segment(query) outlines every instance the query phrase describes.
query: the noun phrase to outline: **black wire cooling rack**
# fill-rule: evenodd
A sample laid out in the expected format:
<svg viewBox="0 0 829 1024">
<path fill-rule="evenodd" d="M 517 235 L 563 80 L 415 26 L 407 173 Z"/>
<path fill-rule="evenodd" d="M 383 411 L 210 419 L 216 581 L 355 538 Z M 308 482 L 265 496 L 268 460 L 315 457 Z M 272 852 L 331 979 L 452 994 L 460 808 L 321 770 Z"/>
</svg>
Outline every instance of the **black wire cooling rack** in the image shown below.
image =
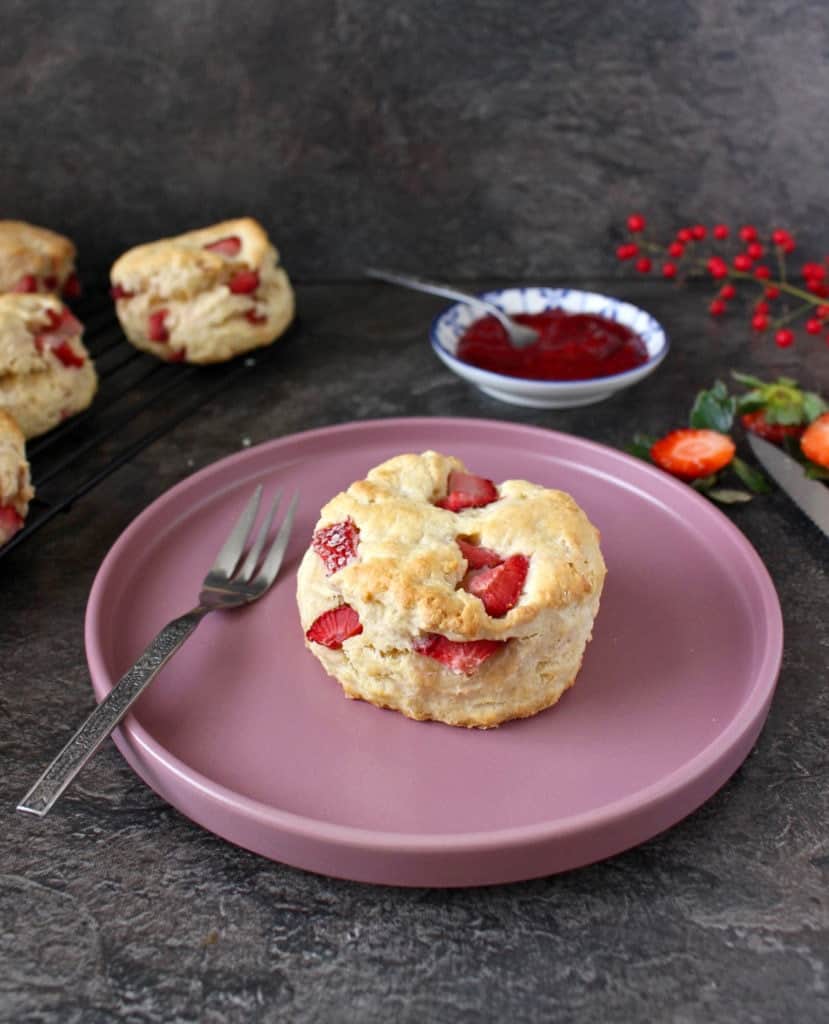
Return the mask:
<svg viewBox="0 0 829 1024">
<path fill-rule="evenodd" d="M 257 350 L 254 356 L 241 356 L 229 363 L 204 367 L 165 363 L 132 347 L 122 332 L 109 295 L 99 292 L 73 304 L 73 310 L 85 326 L 84 342 L 94 360 L 99 378 L 99 390 L 89 409 L 26 445 L 36 492 L 23 528 L 0 548 L 0 559 L 60 513 L 66 510 L 135 455 L 166 434 L 267 357 L 271 348 Z"/>
</svg>

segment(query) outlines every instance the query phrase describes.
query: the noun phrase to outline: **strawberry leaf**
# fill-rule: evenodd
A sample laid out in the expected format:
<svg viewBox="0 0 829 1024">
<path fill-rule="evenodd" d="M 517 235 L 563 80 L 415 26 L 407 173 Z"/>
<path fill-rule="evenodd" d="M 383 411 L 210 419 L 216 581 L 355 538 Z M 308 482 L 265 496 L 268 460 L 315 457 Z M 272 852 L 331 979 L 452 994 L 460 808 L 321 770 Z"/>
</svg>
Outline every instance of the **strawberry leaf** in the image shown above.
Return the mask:
<svg viewBox="0 0 829 1024">
<path fill-rule="evenodd" d="M 803 397 L 803 412 L 808 422 L 812 422 L 829 409 L 829 405 L 823 400 L 821 396 L 813 392 L 804 392 Z"/>
<path fill-rule="evenodd" d="M 755 494 L 761 494 L 770 493 L 772 489 L 771 486 L 763 474 L 746 463 L 737 456 L 732 461 L 731 465 L 736 475 L 745 486 Z"/>
<path fill-rule="evenodd" d="M 724 488 L 720 488 L 710 490 L 706 492 L 707 496 L 717 502 L 723 504 L 734 504 L 745 503 L 752 500 L 752 495 L 748 492 L 736 489 Z"/>
<path fill-rule="evenodd" d="M 650 451 L 656 439 L 648 435 L 638 433 L 634 435 L 631 443 L 625 449 L 628 453 L 647 462 L 651 462 Z"/>
<path fill-rule="evenodd" d="M 715 430 L 724 434 L 729 432 L 732 426 L 736 405 L 735 399 L 729 395 L 725 384 L 718 380 L 711 389 L 700 391 L 697 396 L 692 409 L 689 422 L 692 428 Z"/>
<path fill-rule="evenodd" d="M 808 461 L 804 467 L 804 472 L 807 477 L 817 480 L 829 480 L 829 469 L 828 469 L 810 461 Z"/>
<path fill-rule="evenodd" d="M 733 379 L 747 387 L 754 389 L 765 387 L 765 382 L 755 376 L 737 371 L 732 371 L 731 375 Z"/>
<path fill-rule="evenodd" d="M 715 486 L 718 480 L 718 474 L 710 474 L 712 475 L 698 478 L 690 482 L 690 487 L 703 493 L 708 493 L 711 488 Z"/>
</svg>

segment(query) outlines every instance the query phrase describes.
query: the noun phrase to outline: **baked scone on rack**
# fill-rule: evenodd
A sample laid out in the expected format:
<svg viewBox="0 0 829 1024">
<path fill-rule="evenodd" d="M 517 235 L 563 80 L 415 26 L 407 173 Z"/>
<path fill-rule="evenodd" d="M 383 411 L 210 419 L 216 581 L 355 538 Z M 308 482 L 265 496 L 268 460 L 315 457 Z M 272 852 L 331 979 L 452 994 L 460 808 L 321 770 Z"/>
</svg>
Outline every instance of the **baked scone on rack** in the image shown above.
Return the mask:
<svg viewBox="0 0 829 1024">
<path fill-rule="evenodd" d="M 135 247 L 122 255 L 111 268 L 111 286 L 119 320 L 131 343 L 165 360 L 204 364 L 225 361 L 241 353 L 270 344 L 286 330 L 294 316 L 294 295 L 288 276 L 280 266 L 278 254 L 261 225 L 251 218 L 240 218 Z"/>
<path fill-rule="evenodd" d="M 383 463 L 324 505 L 310 545 L 299 568 L 297 599 L 307 646 L 351 698 L 359 698 L 419 720 L 430 719 L 458 726 L 490 728 L 510 719 L 528 717 L 554 704 L 575 681 L 598 609 L 606 570 L 599 545 L 599 533 L 570 495 L 519 479 L 498 484 L 469 472 L 457 458 L 430 451 L 400 455 Z"/>
<path fill-rule="evenodd" d="M 28 511 L 29 502 L 35 494 L 31 485 L 29 464 L 26 458 L 24 436 L 14 418 L 7 412 L 0 410 L 0 545 L 4 544 L 22 528 Z"/>
<path fill-rule="evenodd" d="M 83 326 L 56 296 L 38 294 L 0 294 L 0 408 L 12 414 L 27 439 L 40 435 L 89 405 L 97 389 L 97 376 L 93 362 L 82 341 Z"/>
<path fill-rule="evenodd" d="M 75 270 L 76 248 L 70 239 L 51 230 L 16 220 L 0 220 L 0 293 L 59 293 L 68 298 L 75 298 L 80 292 L 80 285 Z"/>
</svg>

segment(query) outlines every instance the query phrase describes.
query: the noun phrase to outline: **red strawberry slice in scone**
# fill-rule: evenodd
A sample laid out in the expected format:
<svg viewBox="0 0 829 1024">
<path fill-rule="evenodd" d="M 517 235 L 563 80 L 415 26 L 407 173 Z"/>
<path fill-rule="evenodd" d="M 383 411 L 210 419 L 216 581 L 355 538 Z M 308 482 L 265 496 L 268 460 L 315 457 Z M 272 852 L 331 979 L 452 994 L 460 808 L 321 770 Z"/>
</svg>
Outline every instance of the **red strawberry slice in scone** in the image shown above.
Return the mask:
<svg viewBox="0 0 829 1024">
<path fill-rule="evenodd" d="M 413 648 L 416 652 L 440 662 L 456 673 L 471 675 L 490 657 L 498 651 L 507 642 L 494 640 L 452 641 L 440 634 L 428 634 L 413 641 Z"/>
<path fill-rule="evenodd" d="M 524 586 L 530 561 L 523 555 L 513 555 L 497 566 L 480 570 L 472 574 L 467 581 L 466 589 L 482 601 L 488 615 L 495 618 L 503 616 L 517 604 Z"/>
<path fill-rule="evenodd" d="M 237 236 L 227 236 L 216 241 L 205 245 L 203 248 L 208 251 L 216 252 L 228 256 L 237 256 L 241 249 L 241 239 Z"/>
<path fill-rule="evenodd" d="M 319 555 L 326 567 L 326 575 L 330 575 L 342 568 L 356 556 L 359 537 L 359 529 L 350 518 L 320 529 L 315 532 L 312 539 L 312 546 L 315 552 Z"/>
<path fill-rule="evenodd" d="M 169 338 L 169 332 L 165 324 L 165 320 L 168 311 L 165 308 L 151 313 L 148 319 L 148 336 L 149 340 L 160 343 L 168 342 Z"/>
<path fill-rule="evenodd" d="M 498 499 L 498 493 L 493 481 L 467 472 L 453 470 L 449 474 L 447 484 L 447 496 L 436 503 L 438 507 L 457 512 L 467 508 L 478 508 L 489 504 Z"/>
<path fill-rule="evenodd" d="M 63 285 L 62 294 L 66 297 L 71 299 L 80 297 L 81 291 L 81 285 L 78 276 L 72 272 Z"/>
<path fill-rule="evenodd" d="M 499 565 L 503 560 L 500 555 L 490 549 L 473 544 L 458 537 L 457 542 L 463 556 L 467 562 L 470 570 L 492 567 Z"/>
<path fill-rule="evenodd" d="M 235 294 L 248 294 L 256 291 L 260 282 L 259 276 L 256 271 L 248 270 L 240 270 L 233 275 L 228 283 L 229 290 Z"/>
<path fill-rule="evenodd" d="M 23 526 L 23 519 L 13 506 L 0 506 L 0 545 L 11 539 Z"/>
<path fill-rule="evenodd" d="M 58 312 L 51 309 L 46 311 L 49 323 L 47 329 L 36 335 L 35 340 L 35 345 L 39 352 L 50 351 L 57 357 L 64 366 L 75 368 L 83 366 L 86 360 L 83 354 L 75 352 L 70 343 L 72 339 L 77 338 L 82 331 L 83 327 L 67 308 Z"/>
<path fill-rule="evenodd" d="M 350 605 L 344 604 L 325 612 L 315 620 L 305 634 L 307 639 L 333 650 L 337 650 L 341 648 L 344 641 L 361 633 L 363 629 L 356 611 Z"/>
<path fill-rule="evenodd" d="M 16 293 L 33 293 L 38 291 L 38 283 L 36 277 L 33 275 L 25 275 L 19 279 L 19 280 L 12 290 Z"/>
</svg>

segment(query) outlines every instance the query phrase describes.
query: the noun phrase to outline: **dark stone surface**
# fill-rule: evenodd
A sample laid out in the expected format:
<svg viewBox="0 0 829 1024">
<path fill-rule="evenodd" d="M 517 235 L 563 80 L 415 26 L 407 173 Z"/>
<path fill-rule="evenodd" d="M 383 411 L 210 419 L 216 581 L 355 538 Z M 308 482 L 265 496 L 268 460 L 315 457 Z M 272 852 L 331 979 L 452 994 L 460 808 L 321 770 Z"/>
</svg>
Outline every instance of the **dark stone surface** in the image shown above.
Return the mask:
<svg viewBox="0 0 829 1024">
<path fill-rule="evenodd" d="M 243 213 L 259 216 L 270 228 L 294 277 L 348 277 L 369 263 L 459 277 L 571 275 L 573 266 L 591 274 L 608 272 L 611 244 L 628 210 L 641 207 L 667 230 L 685 222 L 721 218 L 797 227 L 810 255 L 821 256 L 827 235 L 825 98 L 829 91 L 829 9 L 823 1 L 598 0 L 504 3 L 500 0 L 436 0 L 270 3 L 259 0 L 155 0 L 68 4 L 55 0 L 4 0 L 0 49 L 0 212 L 66 231 L 79 241 L 83 268 L 103 266 L 127 246 Z"/>
<path fill-rule="evenodd" d="M 46 820 L 15 815 L 14 804 L 92 704 L 83 648 L 83 612 L 92 577 L 108 548 L 139 511 L 178 479 L 243 445 L 326 423 L 403 414 L 489 416 L 555 428 L 619 447 L 637 430 L 660 432 L 682 422 L 696 390 L 737 366 L 766 376 L 784 371 L 826 388 L 828 350 L 807 354 L 804 342 L 785 352 L 749 335 L 739 318 L 715 325 L 705 316 L 705 294 L 618 280 L 603 287 L 642 303 L 667 326 L 675 347 L 659 372 L 631 391 L 600 405 L 558 413 L 519 410 L 480 396 L 436 362 L 425 341 L 426 325 L 441 301 L 377 286 L 307 287 L 300 291 L 301 328 L 257 377 L 245 376 L 202 415 L 189 419 L 1 562 L 3 588 L 0 642 L 0 788 L 4 821 L 0 836 L 0 1020 L 11 1022 L 272 1022 L 500 1021 L 504 1020 L 670 1022 L 681 1024 L 818 1023 L 829 1015 L 829 913 L 827 907 L 827 653 L 829 637 L 826 539 L 779 493 L 728 512 L 767 564 L 781 597 L 786 633 L 782 675 L 768 721 L 754 751 L 729 783 L 701 809 L 665 834 L 612 860 L 557 877 L 479 890 L 395 890 L 318 877 L 244 852 L 200 829 L 159 800 L 127 767 L 110 742 L 103 747 Z"/>
</svg>

